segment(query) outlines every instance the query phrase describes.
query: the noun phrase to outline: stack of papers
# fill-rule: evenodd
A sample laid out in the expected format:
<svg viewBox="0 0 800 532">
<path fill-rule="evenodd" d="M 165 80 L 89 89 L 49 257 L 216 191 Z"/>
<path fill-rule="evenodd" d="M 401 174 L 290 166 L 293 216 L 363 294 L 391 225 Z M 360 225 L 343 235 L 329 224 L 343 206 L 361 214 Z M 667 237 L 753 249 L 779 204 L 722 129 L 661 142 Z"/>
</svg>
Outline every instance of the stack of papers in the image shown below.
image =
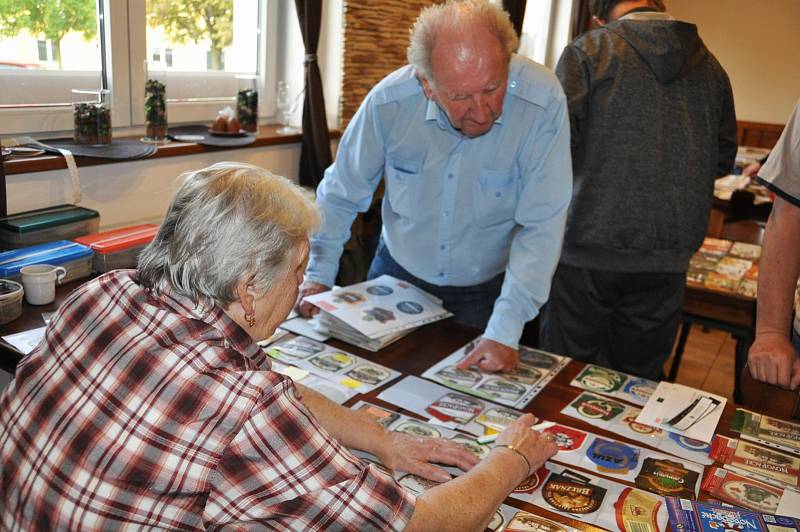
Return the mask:
<svg viewBox="0 0 800 532">
<path fill-rule="evenodd" d="M 372 351 L 376 351 L 404 336 L 420 326 L 452 316 L 450 312 L 442 308 L 441 301 L 408 283 L 384 274 L 376 279 L 306 297 L 306 301 L 317 306 L 321 310 L 317 318 L 316 330 L 356 346 Z"/>
</svg>

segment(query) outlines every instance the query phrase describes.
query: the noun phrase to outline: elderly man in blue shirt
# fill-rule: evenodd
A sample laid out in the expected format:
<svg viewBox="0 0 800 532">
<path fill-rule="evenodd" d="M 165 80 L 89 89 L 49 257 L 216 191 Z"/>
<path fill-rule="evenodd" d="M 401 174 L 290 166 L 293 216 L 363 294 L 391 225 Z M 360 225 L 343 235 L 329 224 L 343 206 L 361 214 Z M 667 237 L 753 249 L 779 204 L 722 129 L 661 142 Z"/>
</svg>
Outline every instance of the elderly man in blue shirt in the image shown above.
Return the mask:
<svg viewBox="0 0 800 532">
<path fill-rule="evenodd" d="M 324 217 L 323 227 L 311 240 L 311 252 L 298 308 L 306 316 L 315 310 L 301 298 L 328 289 L 334 283 L 342 250 L 357 212 L 365 212 L 382 177 L 387 190 L 382 203 L 383 226 L 380 241 L 368 277 L 386 274 L 406 280 L 440 298 L 460 323 L 484 330 L 483 337 L 461 366 L 477 365 L 486 371 L 508 371 L 519 365 L 518 343 L 525 323 L 533 319 L 548 297 L 552 274 L 559 258 L 572 183 L 568 117 L 564 95 L 556 77 L 543 67 L 514 54 L 519 41 L 505 11 L 486 0 L 451 1 L 423 9 L 413 28 L 408 54 L 410 64 L 390 74 L 370 91 L 342 137 L 336 159 L 317 189 L 317 202 Z"/>
</svg>

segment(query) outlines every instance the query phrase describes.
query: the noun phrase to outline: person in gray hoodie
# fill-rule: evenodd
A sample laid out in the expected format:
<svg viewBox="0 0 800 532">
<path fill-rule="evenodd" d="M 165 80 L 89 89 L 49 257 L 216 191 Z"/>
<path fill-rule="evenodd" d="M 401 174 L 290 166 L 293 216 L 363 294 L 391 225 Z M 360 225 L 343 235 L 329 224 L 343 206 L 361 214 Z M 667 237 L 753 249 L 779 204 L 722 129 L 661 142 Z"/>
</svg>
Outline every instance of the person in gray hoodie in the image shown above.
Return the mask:
<svg viewBox="0 0 800 532">
<path fill-rule="evenodd" d="M 542 348 L 652 379 L 661 379 L 679 324 L 688 262 L 705 237 L 715 178 L 731 172 L 737 151 L 735 110 L 728 75 L 700 38 L 695 25 L 673 19 L 659 0 L 590 0 L 590 9 L 599 27 L 580 36 L 566 47 L 555 70 L 569 101 L 574 184 L 562 254 L 554 277 L 550 299 L 541 317 Z"/>
</svg>

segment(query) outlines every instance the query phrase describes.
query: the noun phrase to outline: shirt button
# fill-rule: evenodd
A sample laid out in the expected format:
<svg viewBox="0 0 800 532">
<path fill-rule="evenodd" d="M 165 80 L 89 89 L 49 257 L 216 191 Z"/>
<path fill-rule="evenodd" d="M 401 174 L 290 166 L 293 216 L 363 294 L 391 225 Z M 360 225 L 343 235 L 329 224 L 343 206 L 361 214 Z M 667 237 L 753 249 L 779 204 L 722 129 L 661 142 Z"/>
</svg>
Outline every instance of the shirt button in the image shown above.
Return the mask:
<svg viewBox="0 0 800 532">
<path fill-rule="evenodd" d="M 455 177 L 454 176 L 452 173 L 447 175 L 448 179 L 452 179 L 451 180 Z"/>
<path fill-rule="evenodd" d="M 444 211 L 443 214 L 444 217 L 446 217 L 450 214 L 449 213 L 448 211 Z"/>
<path fill-rule="evenodd" d="M 444 272 L 439 272 L 438 275 L 440 277 L 444 277 Z"/>
<path fill-rule="evenodd" d="M 444 250 L 446 247 L 447 246 L 443 244 L 439 246 L 440 251 L 441 250 Z"/>
<path fill-rule="evenodd" d="M 511 81 L 509 85 L 513 88 L 517 86 L 517 82 L 515 81 Z"/>
</svg>

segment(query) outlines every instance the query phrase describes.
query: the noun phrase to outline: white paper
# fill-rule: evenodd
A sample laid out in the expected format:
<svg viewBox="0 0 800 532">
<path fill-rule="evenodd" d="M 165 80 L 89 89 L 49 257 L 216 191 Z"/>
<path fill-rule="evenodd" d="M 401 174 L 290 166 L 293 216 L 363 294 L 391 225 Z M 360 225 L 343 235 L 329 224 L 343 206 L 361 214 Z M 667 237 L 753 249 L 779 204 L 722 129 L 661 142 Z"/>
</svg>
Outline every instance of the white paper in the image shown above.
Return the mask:
<svg viewBox="0 0 800 532">
<path fill-rule="evenodd" d="M 697 440 L 710 443 L 715 433 L 716 428 L 727 401 L 725 397 L 678 384 L 661 381 L 636 420 L 639 423 L 656 427 Z"/>
<path fill-rule="evenodd" d="M 5 336 L 1 338 L 21 352 L 26 355 L 33 351 L 42 340 L 44 338 L 46 326 Z"/>
</svg>

